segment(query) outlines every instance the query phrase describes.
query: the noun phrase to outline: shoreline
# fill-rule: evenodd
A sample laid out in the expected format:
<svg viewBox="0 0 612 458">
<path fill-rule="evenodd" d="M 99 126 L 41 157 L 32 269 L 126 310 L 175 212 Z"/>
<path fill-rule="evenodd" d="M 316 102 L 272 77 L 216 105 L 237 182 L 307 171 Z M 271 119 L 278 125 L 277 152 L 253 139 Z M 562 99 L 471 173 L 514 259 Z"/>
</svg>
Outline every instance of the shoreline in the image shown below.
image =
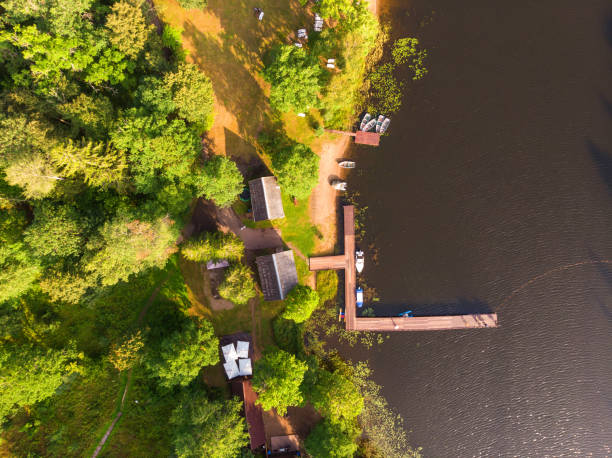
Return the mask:
<svg viewBox="0 0 612 458">
<path fill-rule="evenodd" d="M 319 180 L 312 192 L 309 201 L 309 214 L 311 222 L 320 230 L 323 235 L 322 239 L 317 242 L 315 250 L 317 255 L 332 254 L 337 243 L 337 233 L 339 214 L 337 203 L 338 195 L 337 191 L 332 188 L 329 182 L 331 177 L 345 178 L 347 172 L 338 166 L 338 159 L 347 158 L 346 153 L 349 147 L 351 136 L 342 136 L 336 139 L 324 142 L 319 153 L 320 160 L 319 169 Z M 378 0 L 368 0 L 368 8 L 378 20 Z"/>
</svg>

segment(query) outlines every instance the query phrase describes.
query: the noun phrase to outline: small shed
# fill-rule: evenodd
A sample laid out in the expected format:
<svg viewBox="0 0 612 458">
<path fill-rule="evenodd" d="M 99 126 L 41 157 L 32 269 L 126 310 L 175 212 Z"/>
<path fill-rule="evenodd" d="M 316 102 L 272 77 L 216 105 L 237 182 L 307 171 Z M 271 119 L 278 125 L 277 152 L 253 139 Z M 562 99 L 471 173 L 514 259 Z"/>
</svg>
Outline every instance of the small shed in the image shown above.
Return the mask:
<svg viewBox="0 0 612 458">
<path fill-rule="evenodd" d="M 277 219 L 285 217 L 282 201 L 280 188 L 274 175 L 268 177 L 264 177 L 249 181 L 249 187 L 251 195 L 251 201 L 254 221 L 260 221 Z"/>
<path fill-rule="evenodd" d="M 289 250 L 269 255 L 257 257 L 256 259 L 261 285 L 264 295 L 264 299 L 267 301 L 284 300 L 286 296 L 298 283 L 297 273 L 293 251 Z"/>
</svg>

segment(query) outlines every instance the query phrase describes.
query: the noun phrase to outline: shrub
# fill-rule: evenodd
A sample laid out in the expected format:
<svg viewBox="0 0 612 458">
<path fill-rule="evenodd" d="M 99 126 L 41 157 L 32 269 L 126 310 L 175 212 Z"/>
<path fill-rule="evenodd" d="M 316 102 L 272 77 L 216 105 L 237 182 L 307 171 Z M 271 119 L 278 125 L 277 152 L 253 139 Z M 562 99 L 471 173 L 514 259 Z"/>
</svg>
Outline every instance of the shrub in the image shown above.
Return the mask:
<svg viewBox="0 0 612 458">
<path fill-rule="evenodd" d="M 310 287 L 302 285 L 297 285 L 290 291 L 285 300 L 286 309 L 282 315 L 284 319 L 292 320 L 298 323 L 306 321 L 319 304 L 319 296 L 316 291 L 312 290 Z"/>
<path fill-rule="evenodd" d="M 219 295 L 223 298 L 231 301 L 236 304 L 246 304 L 250 299 L 256 295 L 255 284 L 249 268 L 241 264 L 235 264 L 228 269 L 225 275 L 225 277 L 218 289 Z"/>
<path fill-rule="evenodd" d="M 234 261 L 238 261 L 242 258 L 244 251 L 244 244 L 242 240 L 232 233 L 216 232 L 214 233 L 203 233 L 196 238 L 186 241 L 181 247 L 181 253 L 188 260 L 196 262 L 202 262 L 223 260 Z"/>
</svg>

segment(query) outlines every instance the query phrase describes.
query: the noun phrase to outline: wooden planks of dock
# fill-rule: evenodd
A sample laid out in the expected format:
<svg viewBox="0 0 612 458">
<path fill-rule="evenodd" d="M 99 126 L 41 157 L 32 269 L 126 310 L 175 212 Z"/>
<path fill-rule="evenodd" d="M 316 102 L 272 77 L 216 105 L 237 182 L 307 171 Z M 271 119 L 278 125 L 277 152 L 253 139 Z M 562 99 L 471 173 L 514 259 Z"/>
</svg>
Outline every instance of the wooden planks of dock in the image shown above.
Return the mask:
<svg viewBox="0 0 612 458">
<path fill-rule="evenodd" d="M 423 331 L 480 328 L 497 328 L 497 314 L 480 314 L 437 316 L 409 317 L 380 317 L 368 318 L 356 317 L 356 297 L 355 236 L 354 209 L 353 205 L 343 206 L 344 224 L 344 255 L 309 258 L 310 271 L 345 269 L 345 321 L 347 330 L 364 331 Z"/>
</svg>

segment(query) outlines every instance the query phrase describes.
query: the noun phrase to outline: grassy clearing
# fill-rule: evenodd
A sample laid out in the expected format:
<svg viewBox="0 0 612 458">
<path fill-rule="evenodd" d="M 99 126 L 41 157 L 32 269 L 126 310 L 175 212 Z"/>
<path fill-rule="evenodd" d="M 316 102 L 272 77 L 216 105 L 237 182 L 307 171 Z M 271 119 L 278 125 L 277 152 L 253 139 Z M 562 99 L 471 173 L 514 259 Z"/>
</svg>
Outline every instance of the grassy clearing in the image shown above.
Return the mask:
<svg viewBox="0 0 612 458">
<path fill-rule="evenodd" d="M 316 237 L 318 237 L 320 233 L 316 227 L 310 222 L 309 208 L 309 204 L 308 200 L 298 202 L 296 206 L 284 192 L 282 196 L 285 213 L 285 219 L 274 221 L 274 225 L 280 229 L 284 241 L 292 244 L 296 246 L 304 256 L 310 256 L 314 250 Z"/>
</svg>

